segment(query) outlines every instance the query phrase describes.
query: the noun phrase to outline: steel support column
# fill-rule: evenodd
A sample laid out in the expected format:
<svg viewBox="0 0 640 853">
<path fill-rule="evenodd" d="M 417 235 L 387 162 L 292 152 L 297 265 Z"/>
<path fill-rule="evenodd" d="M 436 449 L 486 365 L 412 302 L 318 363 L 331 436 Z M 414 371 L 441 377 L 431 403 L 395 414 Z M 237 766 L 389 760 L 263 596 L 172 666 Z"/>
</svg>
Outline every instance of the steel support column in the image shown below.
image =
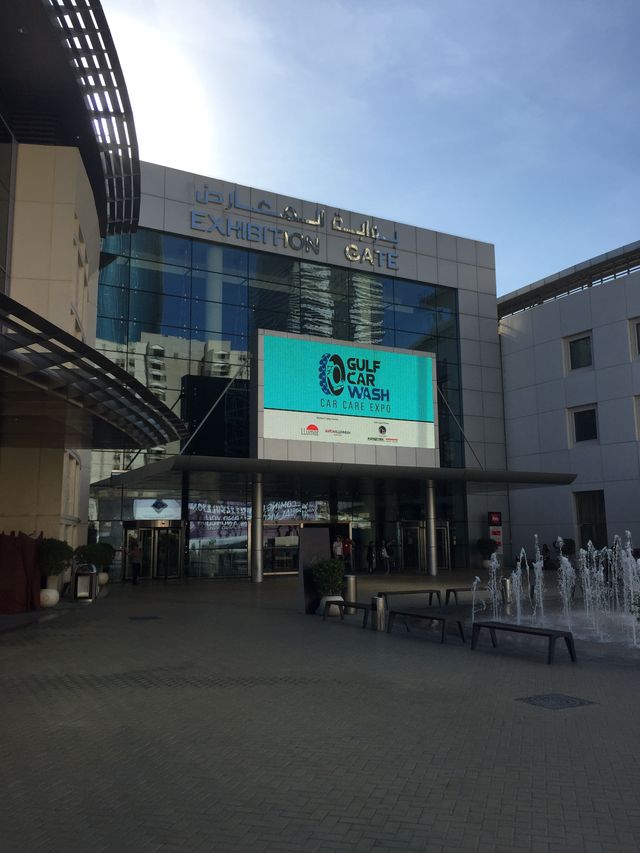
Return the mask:
<svg viewBox="0 0 640 853">
<path fill-rule="evenodd" d="M 427 537 L 427 571 L 429 575 L 436 576 L 438 572 L 437 557 L 436 518 L 436 509 L 434 480 L 426 480 L 426 507 Z"/>
<path fill-rule="evenodd" d="M 261 473 L 256 472 L 253 476 L 251 534 L 251 580 L 255 583 L 259 583 L 263 582 L 263 478 Z"/>
</svg>

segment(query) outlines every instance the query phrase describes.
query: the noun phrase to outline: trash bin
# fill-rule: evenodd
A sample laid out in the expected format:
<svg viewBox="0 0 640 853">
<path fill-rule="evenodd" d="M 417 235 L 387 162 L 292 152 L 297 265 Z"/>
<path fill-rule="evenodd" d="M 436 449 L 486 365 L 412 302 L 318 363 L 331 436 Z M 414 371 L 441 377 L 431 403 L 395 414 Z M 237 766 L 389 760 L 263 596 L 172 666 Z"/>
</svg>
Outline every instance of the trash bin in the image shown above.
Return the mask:
<svg viewBox="0 0 640 853">
<path fill-rule="evenodd" d="M 384 596 L 372 596 L 371 603 L 371 625 L 373 630 L 382 631 L 386 631 L 386 619 L 387 615 L 386 610 L 386 600 Z"/>
<path fill-rule="evenodd" d="M 345 597 L 347 601 L 356 602 L 357 600 L 357 576 L 352 574 L 347 574 L 345 577 Z M 346 608 L 347 614 L 353 615 L 357 612 L 352 608 Z"/>
<path fill-rule="evenodd" d="M 97 595 L 98 585 L 98 575 L 96 567 L 91 564 L 84 564 L 77 567 L 75 571 L 73 583 L 73 601 L 80 601 L 93 602 Z"/>
</svg>

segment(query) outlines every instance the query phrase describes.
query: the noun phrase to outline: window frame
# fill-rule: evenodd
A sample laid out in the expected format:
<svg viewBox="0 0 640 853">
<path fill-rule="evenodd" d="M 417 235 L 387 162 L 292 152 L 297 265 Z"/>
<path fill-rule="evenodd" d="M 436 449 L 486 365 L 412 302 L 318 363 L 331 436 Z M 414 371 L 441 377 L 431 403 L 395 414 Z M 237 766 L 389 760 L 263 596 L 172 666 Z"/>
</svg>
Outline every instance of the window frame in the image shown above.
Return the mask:
<svg viewBox="0 0 640 853">
<path fill-rule="evenodd" d="M 572 336 L 565 339 L 567 373 L 572 373 L 580 370 L 593 369 L 594 366 L 593 339 L 592 329 Z M 590 360 L 589 364 L 573 366 L 572 351 L 572 345 L 583 340 L 589 340 L 589 348 Z"/>
<path fill-rule="evenodd" d="M 570 424 L 571 446 L 581 445 L 591 443 L 599 443 L 598 407 L 596 402 L 569 409 L 570 419 Z M 584 438 L 578 439 L 576 427 L 576 416 L 577 414 L 594 411 L 595 431 L 595 436 L 591 438 Z"/>
</svg>

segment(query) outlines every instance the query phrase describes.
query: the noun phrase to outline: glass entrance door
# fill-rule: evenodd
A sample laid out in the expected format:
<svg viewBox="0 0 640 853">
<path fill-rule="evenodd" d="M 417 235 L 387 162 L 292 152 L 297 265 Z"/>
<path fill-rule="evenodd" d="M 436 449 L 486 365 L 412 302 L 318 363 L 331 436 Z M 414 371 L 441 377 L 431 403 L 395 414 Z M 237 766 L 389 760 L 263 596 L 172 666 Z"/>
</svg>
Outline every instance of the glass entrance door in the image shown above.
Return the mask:
<svg viewBox="0 0 640 853">
<path fill-rule="evenodd" d="M 132 579 L 132 571 L 131 560 L 129 556 L 136 541 L 139 547 L 141 556 L 141 565 L 139 579 L 143 580 L 160 579 L 164 580 L 181 577 L 182 533 L 182 527 L 154 527 L 150 526 L 128 529 L 126 533 L 125 554 L 127 555 L 125 577 L 128 580 Z"/>
</svg>

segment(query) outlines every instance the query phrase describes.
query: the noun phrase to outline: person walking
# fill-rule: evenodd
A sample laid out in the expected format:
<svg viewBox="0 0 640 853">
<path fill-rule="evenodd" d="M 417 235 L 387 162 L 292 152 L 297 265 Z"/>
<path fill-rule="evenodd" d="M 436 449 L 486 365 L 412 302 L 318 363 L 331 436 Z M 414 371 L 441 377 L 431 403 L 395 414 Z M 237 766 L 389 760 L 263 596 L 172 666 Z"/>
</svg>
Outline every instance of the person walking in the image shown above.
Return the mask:
<svg viewBox="0 0 640 853">
<path fill-rule="evenodd" d="M 343 539 L 342 543 L 343 549 L 343 556 L 345 564 L 346 571 L 353 571 L 353 563 L 352 559 L 353 553 L 353 540 L 347 536 Z"/>
</svg>

